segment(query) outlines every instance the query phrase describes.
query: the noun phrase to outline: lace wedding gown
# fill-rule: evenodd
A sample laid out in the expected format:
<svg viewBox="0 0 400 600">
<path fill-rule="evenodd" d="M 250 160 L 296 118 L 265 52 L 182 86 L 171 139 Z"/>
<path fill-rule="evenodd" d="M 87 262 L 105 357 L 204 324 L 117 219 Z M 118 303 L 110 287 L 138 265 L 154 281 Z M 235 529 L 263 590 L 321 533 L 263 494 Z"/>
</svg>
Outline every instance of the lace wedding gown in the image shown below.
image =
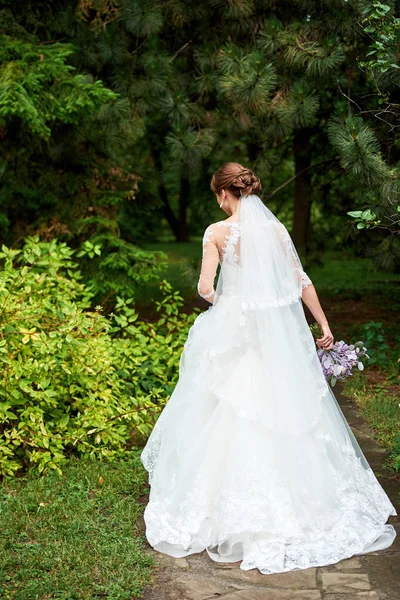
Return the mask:
<svg viewBox="0 0 400 600">
<path fill-rule="evenodd" d="M 203 259 L 198 289 L 201 296 L 211 298 L 218 261 L 224 268 L 224 276 L 217 302 L 197 318 L 190 330 L 181 355 L 178 383 L 156 424 L 141 455 L 151 486 L 150 497 L 144 513 L 147 540 L 154 549 L 175 557 L 181 557 L 206 550 L 211 559 L 220 562 L 241 561 L 240 569 L 257 569 L 266 574 L 331 564 L 353 555 L 384 549 L 391 545 L 396 535 L 393 525 L 385 524 L 389 516 L 398 514 L 368 464 L 324 376 L 300 300 L 267 306 L 261 321 L 255 312 L 243 311 L 238 296 L 238 285 L 241 221 L 220 221 L 206 229 L 203 240 Z M 297 263 L 302 288 L 313 283 Z"/>
</svg>

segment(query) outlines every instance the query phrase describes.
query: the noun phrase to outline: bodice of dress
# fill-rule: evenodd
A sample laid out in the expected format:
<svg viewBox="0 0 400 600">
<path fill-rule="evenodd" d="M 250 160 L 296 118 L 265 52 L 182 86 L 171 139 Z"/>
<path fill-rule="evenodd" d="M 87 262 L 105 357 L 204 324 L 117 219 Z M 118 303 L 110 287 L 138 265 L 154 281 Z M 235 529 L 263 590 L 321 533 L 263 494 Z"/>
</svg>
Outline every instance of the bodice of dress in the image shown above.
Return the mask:
<svg viewBox="0 0 400 600">
<path fill-rule="evenodd" d="M 237 296 L 239 287 L 240 261 L 240 249 L 241 225 L 240 221 L 232 221 L 226 220 L 209 225 L 206 229 L 203 236 L 203 252 L 201 270 L 197 286 L 199 295 L 213 304 L 215 297 L 214 280 L 216 275 L 218 264 L 223 265 L 223 273 L 221 289 L 220 293 L 226 296 Z M 283 225 L 279 223 L 281 234 L 281 244 L 287 248 L 294 268 L 297 272 L 299 284 L 302 290 L 313 282 L 304 271 L 298 258 L 293 251 L 289 234 Z"/>
</svg>

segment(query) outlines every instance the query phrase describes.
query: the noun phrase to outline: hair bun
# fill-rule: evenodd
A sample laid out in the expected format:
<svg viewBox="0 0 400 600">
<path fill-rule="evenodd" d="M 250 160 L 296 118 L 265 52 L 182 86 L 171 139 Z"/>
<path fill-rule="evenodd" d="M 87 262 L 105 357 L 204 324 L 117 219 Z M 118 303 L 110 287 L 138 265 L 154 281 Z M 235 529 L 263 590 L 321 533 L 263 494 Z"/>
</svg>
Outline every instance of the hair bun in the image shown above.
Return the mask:
<svg viewBox="0 0 400 600">
<path fill-rule="evenodd" d="M 249 169 L 245 168 L 241 173 L 239 173 L 235 179 L 234 185 L 235 185 L 242 190 L 242 195 L 247 195 L 255 193 L 261 191 L 261 183 L 259 178 Z"/>
<path fill-rule="evenodd" d="M 227 189 L 233 192 L 238 197 L 241 195 L 248 195 L 260 192 L 262 188 L 260 180 L 251 170 L 238 163 L 230 162 L 232 163 L 226 163 L 215 172 L 210 185 L 214 193 L 218 193 L 222 189 Z"/>
</svg>

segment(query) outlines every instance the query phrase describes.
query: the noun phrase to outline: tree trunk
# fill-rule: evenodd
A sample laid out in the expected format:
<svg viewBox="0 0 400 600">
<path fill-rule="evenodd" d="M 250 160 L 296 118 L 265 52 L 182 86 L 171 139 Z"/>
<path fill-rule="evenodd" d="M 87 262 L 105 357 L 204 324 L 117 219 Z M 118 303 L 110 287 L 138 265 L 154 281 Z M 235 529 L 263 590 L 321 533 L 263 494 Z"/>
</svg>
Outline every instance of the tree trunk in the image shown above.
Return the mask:
<svg viewBox="0 0 400 600">
<path fill-rule="evenodd" d="M 180 238 L 180 219 L 178 219 L 174 213 L 170 204 L 167 191 L 162 181 L 159 181 L 158 186 L 158 190 L 160 198 L 163 204 L 164 210 L 164 215 L 177 241 L 181 241 Z M 158 152 L 154 151 L 152 155 L 152 159 L 155 166 L 159 173 L 162 173 L 163 167 L 161 157 Z"/>
<path fill-rule="evenodd" d="M 168 196 L 167 192 L 164 185 L 161 182 L 158 186 L 160 197 L 163 203 L 164 209 L 164 215 L 177 241 L 179 241 L 180 232 L 179 221 L 176 217 L 169 203 Z"/>
<path fill-rule="evenodd" d="M 294 196 L 294 215 L 291 236 L 296 247 L 301 254 L 306 254 L 309 249 L 310 233 L 311 199 L 311 168 L 310 170 L 312 156 L 310 138 L 313 132 L 311 128 L 305 128 L 296 133 L 293 142 L 293 149 L 295 165 L 295 175 L 296 173 Z"/>
<path fill-rule="evenodd" d="M 189 241 L 188 231 L 187 216 L 188 199 L 190 190 L 190 184 L 188 180 L 183 176 L 181 179 L 180 191 L 179 202 L 179 236 L 176 241 L 185 242 Z"/>
</svg>

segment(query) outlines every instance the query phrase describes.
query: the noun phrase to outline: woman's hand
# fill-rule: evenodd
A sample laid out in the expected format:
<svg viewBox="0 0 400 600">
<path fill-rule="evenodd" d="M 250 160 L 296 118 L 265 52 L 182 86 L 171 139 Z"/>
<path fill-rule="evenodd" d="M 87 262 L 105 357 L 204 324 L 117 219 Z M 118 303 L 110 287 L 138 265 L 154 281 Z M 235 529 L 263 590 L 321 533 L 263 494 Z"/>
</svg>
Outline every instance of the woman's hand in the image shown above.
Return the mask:
<svg viewBox="0 0 400 600">
<path fill-rule="evenodd" d="M 320 338 L 316 338 L 317 344 L 318 346 L 323 348 L 324 350 L 328 350 L 332 349 L 334 342 L 334 337 L 332 333 L 328 324 L 327 323 L 325 324 L 321 324 L 321 327 L 323 332 L 323 336 Z"/>
<path fill-rule="evenodd" d="M 316 322 L 320 324 L 323 333 L 322 337 L 316 340 L 318 346 L 326 350 L 330 350 L 333 348 L 334 338 L 332 333 L 329 327 L 327 319 L 319 301 L 314 285 L 308 285 L 303 290 L 302 295 L 302 299 L 312 314 Z"/>
</svg>

